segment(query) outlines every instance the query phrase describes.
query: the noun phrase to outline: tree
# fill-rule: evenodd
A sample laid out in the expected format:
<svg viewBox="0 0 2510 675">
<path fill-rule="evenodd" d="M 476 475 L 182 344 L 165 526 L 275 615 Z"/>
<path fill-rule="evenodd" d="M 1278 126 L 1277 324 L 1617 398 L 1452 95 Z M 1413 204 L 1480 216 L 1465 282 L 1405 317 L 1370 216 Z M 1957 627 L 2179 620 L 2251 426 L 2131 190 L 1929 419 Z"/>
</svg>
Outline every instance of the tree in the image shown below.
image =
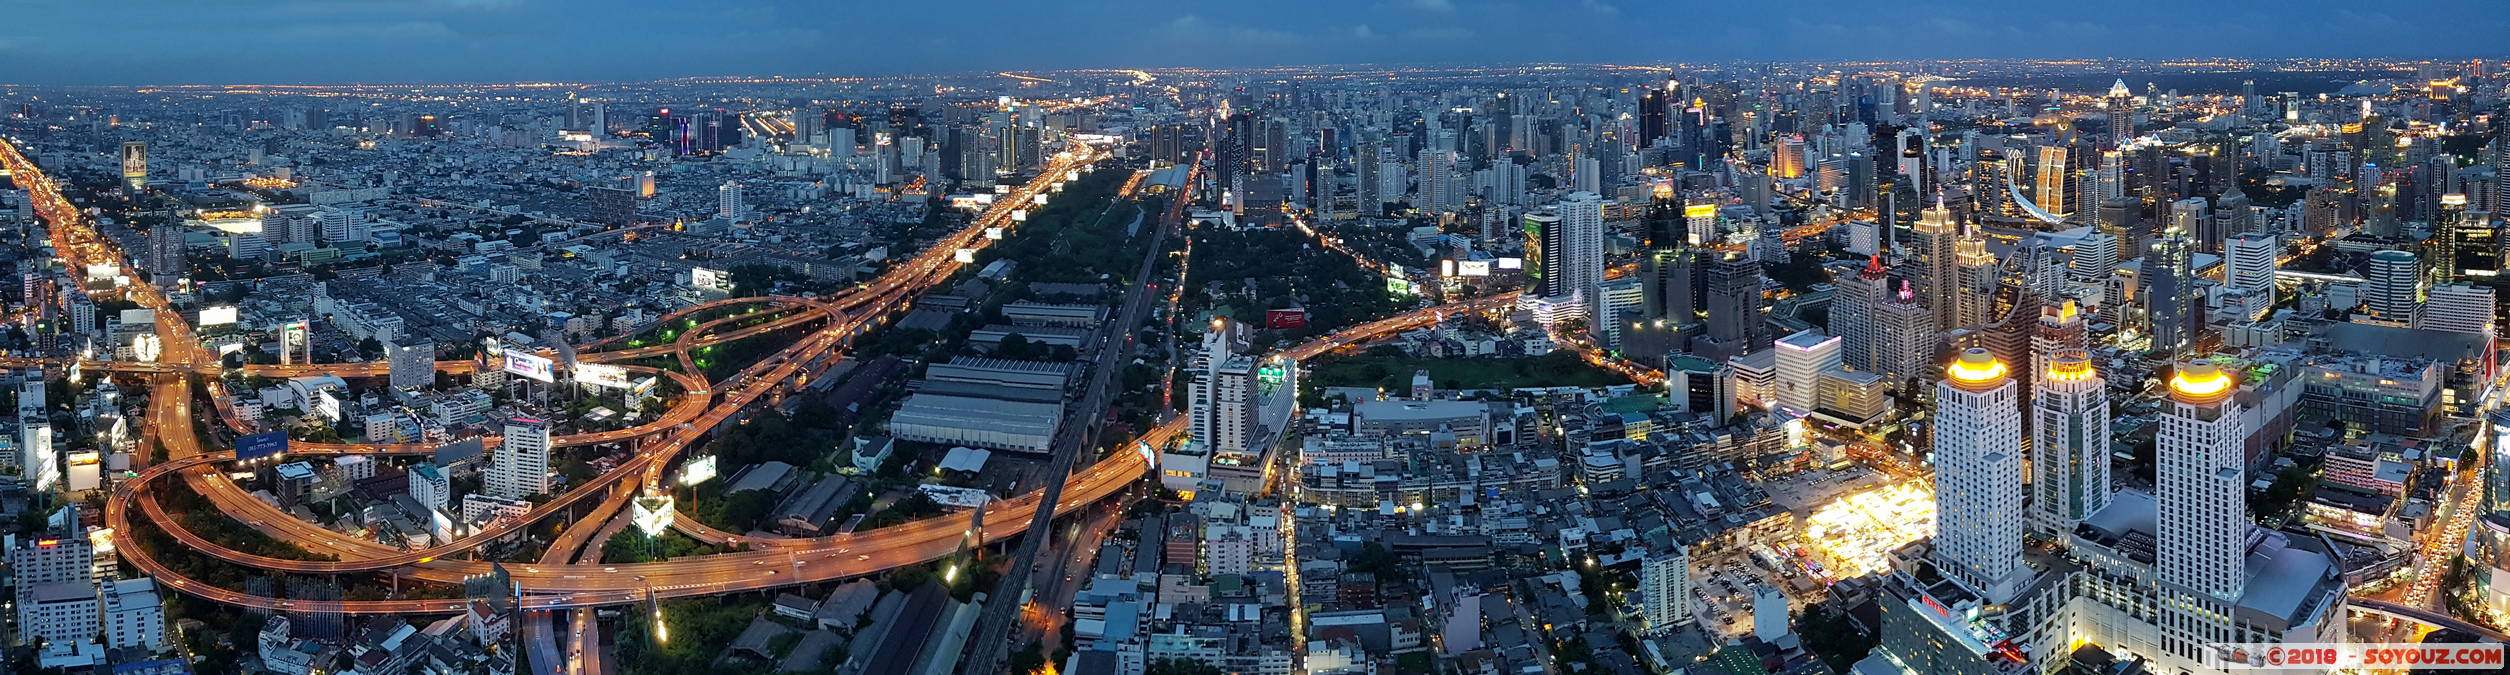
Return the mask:
<svg viewBox="0 0 2510 675">
<path fill-rule="evenodd" d="M 1030 341 L 1020 334 L 1016 333 L 1009 333 L 1001 341 L 995 351 L 996 355 L 1006 358 L 1015 359 L 1033 359 L 1043 350 L 1043 346 Z"/>
</svg>

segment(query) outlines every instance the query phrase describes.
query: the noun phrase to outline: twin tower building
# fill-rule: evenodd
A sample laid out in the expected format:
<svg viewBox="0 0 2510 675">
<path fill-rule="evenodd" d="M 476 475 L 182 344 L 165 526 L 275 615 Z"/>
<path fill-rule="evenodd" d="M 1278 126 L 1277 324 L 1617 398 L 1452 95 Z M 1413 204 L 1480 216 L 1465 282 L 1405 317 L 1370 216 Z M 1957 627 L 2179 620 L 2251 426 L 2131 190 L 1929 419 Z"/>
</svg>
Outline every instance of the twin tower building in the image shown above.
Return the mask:
<svg viewBox="0 0 2510 675">
<path fill-rule="evenodd" d="M 2011 675 L 2056 672 L 2078 663 L 2096 668 L 2141 660 L 2146 673 L 2221 672 L 2226 659 L 2245 659 L 2245 644 L 2343 642 L 2346 587 L 2331 542 L 2254 526 L 2245 502 L 2245 450 L 2251 440 L 2237 375 L 2202 360 L 2177 365 L 2156 436 L 2157 474 L 2153 491 L 2111 489 L 2111 419 L 2105 380 L 2082 349 L 2044 351 L 2024 373 L 1976 347 L 1958 354 L 1937 384 L 1934 435 L 1937 533 L 1930 546 L 1914 545 L 1884 584 L 1881 645 L 1859 670 Z"/>
</svg>

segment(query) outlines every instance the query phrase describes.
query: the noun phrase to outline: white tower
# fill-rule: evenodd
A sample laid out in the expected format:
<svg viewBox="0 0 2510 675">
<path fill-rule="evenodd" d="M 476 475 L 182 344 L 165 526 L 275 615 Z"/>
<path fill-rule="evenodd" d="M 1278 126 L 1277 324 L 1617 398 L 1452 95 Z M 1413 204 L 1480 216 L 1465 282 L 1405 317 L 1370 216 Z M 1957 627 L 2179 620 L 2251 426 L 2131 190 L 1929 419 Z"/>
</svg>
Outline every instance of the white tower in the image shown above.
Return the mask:
<svg viewBox="0 0 2510 675">
<path fill-rule="evenodd" d="M 508 421 L 504 428 L 504 436 L 492 459 L 483 487 L 492 496 L 520 499 L 550 492 L 552 475 L 550 467 L 551 436 L 548 423 L 534 418 L 517 417 Z"/>
<path fill-rule="evenodd" d="M 2065 348 L 2044 356 L 2045 365 L 2039 374 L 2033 390 L 2034 441 L 2032 522 L 2036 530 L 2060 538 L 2073 531 L 2077 523 L 2106 506 L 2110 499 L 2109 460 L 2110 454 L 2109 409 L 2104 380 L 2092 367 L 2087 351 Z"/>
<path fill-rule="evenodd" d="M 2232 376 L 2210 362 L 2194 361 L 2181 364 L 2169 382 L 2171 402 L 2161 418 L 2157 439 L 2157 480 L 2158 521 L 2156 574 L 2161 582 L 2208 595 L 2225 602 L 2235 602 L 2244 591 L 2246 537 L 2249 521 L 2244 495 L 2242 432 L 2238 405 L 2231 400 L 2238 386 Z"/>
<path fill-rule="evenodd" d="M 1604 280 L 1605 258 L 1605 228 L 1601 198 L 1596 193 L 1580 192 L 1569 195 L 1557 208 L 1564 231 L 1561 274 L 1567 291 L 1586 297 L 1594 293 L 1591 286 Z"/>
<path fill-rule="evenodd" d="M 2008 367 L 1982 348 L 1969 348 L 1948 366 L 1936 392 L 1937 421 L 1933 439 L 1937 500 L 1935 558 L 1947 574 L 1995 602 L 2007 601 L 2027 577 L 2020 573 L 2025 513 L 2023 509 L 2022 425 L 2016 385 Z"/>
<path fill-rule="evenodd" d="M 2226 286 L 2246 292 L 2265 295 L 2271 300 L 2281 245 L 2277 237 L 2271 234 L 2251 232 L 2232 236 L 2226 243 Z"/>
<path fill-rule="evenodd" d="M 738 181 L 728 181 L 718 188 L 718 216 L 728 221 L 739 221 L 745 216 L 745 208 L 743 187 Z"/>
</svg>

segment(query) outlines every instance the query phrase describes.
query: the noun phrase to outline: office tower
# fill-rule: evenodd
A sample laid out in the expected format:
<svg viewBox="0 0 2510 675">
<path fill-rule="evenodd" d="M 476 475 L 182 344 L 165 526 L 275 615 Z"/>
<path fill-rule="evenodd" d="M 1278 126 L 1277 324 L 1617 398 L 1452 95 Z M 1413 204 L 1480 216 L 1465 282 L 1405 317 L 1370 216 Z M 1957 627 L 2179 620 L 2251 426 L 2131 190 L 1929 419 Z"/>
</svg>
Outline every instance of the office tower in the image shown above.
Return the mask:
<svg viewBox="0 0 2510 675">
<path fill-rule="evenodd" d="M 121 157 L 122 175 L 125 188 L 135 190 L 144 187 L 148 180 L 148 156 L 146 143 L 138 141 L 131 141 L 123 143 Z"/>
<path fill-rule="evenodd" d="M 1777 405 L 1801 416 L 1816 410 L 1818 399 L 1817 385 L 1822 373 L 1843 366 L 1839 337 L 1825 335 L 1808 330 L 1799 332 L 1775 342 L 1777 381 Z"/>
<path fill-rule="evenodd" d="M 2072 167 L 2069 160 L 2069 148 L 2065 146 L 2048 145 L 2039 147 L 2033 195 L 2034 202 L 2043 210 L 2061 218 L 2070 215 L 2075 206 L 2068 198 L 2072 185 Z"/>
<path fill-rule="evenodd" d="M 587 196 L 589 219 L 593 223 L 615 227 L 626 227 L 633 224 L 637 197 L 635 191 L 621 187 L 588 187 L 585 191 Z"/>
<path fill-rule="evenodd" d="M 2431 266 L 2429 273 L 2433 284 L 2447 283 L 2465 274 L 2471 262 L 2480 263 L 2488 252 L 2497 260 L 2498 255 L 2488 223 L 2471 221 L 2467 216 L 2467 195 L 2460 193 L 2450 193 L 2439 196 L 2437 211 L 2430 222 L 2431 231 L 2425 259 Z"/>
<path fill-rule="evenodd" d="M 2224 284 L 2232 290 L 2263 296 L 2271 306 L 2275 287 L 2275 275 L 2278 268 L 2281 243 L 2275 235 L 2252 232 L 2233 236 L 2225 247 L 2226 267 Z"/>
<path fill-rule="evenodd" d="M 2246 585 L 2245 548 L 2249 520 L 2245 502 L 2244 456 L 2240 406 L 2232 400 L 2238 384 L 2231 375 L 2211 362 L 2191 361 L 2180 364 L 2169 382 L 2169 403 L 2161 418 L 2158 434 L 2156 494 L 2159 502 L 2155 573 L 2160 582 L 2226 601 L 2237 601 Z"/>
<path fill-rule="evenodd" d="M 1257 429 L 1258 399 L 1255 360 L 1252 356 L 1238 353 L 1233 344 L 1243 329 L 1234 324 L 1215 323 L 1215 329 L 1205 334 L 1201 353 L 1193 364 L 1198 370 L 1190 383 L 1188 407 L 1192 435 L 1209 451 L 1216 453 L 1241 453 L 1250 451 Z"/>
<path fill-rule="evenodd" d="M 2030 446 L 2034 473 L 2031 521 L 2034 530 L 2055 539 L 2073 533 L 2075 525 L 2109 503 L 2110 420 L 2105 379 L 2094 370 L 2087 352 L 2080 349 L 2063 349 L 2044 355 L 2033 389 L 2031 413 L 2034 438 Z"/>
<path fill-rule="evenodd" d="M 1700 414 L 1714 420 L 1724 420 L 1732 417 L 1736 410 L 1737 398 L 1733 389 L 1733 372 L 1730 366 L 1688 354 L 1672 354 L 1667 357 L 1665 370 L 1669 403 L 1680 411 Z"/>
<path fill-rule="evenodd" d="M 2025 575 L 2020 574 L 2025 514 L 2023 509 L 2022 420 L 2014 382 L 2006 365 L 1979 347 L 1965 350 L 1945 370 L 1945 377 L 1936 387 L 1936 421 L 1933 443 L 1937 505 L 1934 557 L 1949 576 L 1997 601 L 2007 600 Z"/>
<path fill-rule="evenodd" d="M 2368 275 L 2364 288 L 2363 299 L 2369 314 L 2381 320 L 2407 326 L 2414 326 L 2423 300 L 2424 278 L 2421 272 L 2421 260 L 2412 253 L 2391 249 L 2374 252 L 2370 257 Z"/>
<path fill-rule="evenodd" d="M 718 218 L 730 221 L 738 221 L 744 218 L 746 211 L 742 185 L 736 181 L 729 181 L 718 187 Z"/>
<path fill-rule="evenodd" d="M 1878 334 L 1879 322 L 1875 320 L 1876 309 L 1892 291 L 1888 270 L 1877 256 L 1870 256 L 1867 264 L 1854 275 L 1839 279 L 1835 282 L 1828 320 L 1828 331 L 1840 337 L 1843 363 L 1850 369 L 1871 372 L 1883 372 L 1883 336 Z"/>
<path fill-rule="evenodd" d="M 2096 282 L 2115 274 L 2119 258 L 2120 244 L 2117 238 L 2105 232 L 2095 231 L 2086 233 L 2064 249 L 2068 251 L 2065 267 L 2068 280 L 2076 282 Z"/>
<path fill-rule="evenodd" d="M 2429 289 L 2417 328 L 2489 335 L 2496 335 L 2496 316 L 2495 293 L 2492 287 L 2461 283 L 2434 285 Z"/>
<path fill-rule="evenodd" d="M 2192 245 L 2185 230 L 2172 226 L 2155 240 L 2147 252 L 2140 275 L 2144 286 L 2143 298 L 2147 306 L 2147 316 L 2150 323 L 2151 349 L 2167 354 L 2177 354 L 2190 348 L 2194 343 L 2198 326 L 2196 280 L 2192 267 Z"/>
<path fill-rule="evenodd" d="M 549 425 L 542 420 L 517 416 L 505 423 L 503 439 L 492 458 L 482 487 L 492 496 L 513 499 L 522 499 L 549 492 L 551 487 L 551 438 Z"/>
<path fill-rule="evenodd" d="M 434 383 L 436 374 L 434 361 L 435 351 L 433 342 L 419 342 L 404 346 L 395 341 L 389 341 L 384 344 L 389 371 L 388 384 L 395 388 L 426 387 Z"/>
<path fill-rule="evenodd" d="M 1685 221 L 1680 217 L 1684 207 L 1678 198 L 1659 198 L 1650 206 L 1644 217 L 1644 252 L 1640 261 L 1640 278 L 1644 280 L 1644 314 L 1647 318 L 1665 320 L 1669 327 L 1677 328 L 1697 320 L 1701 270 L 1699 259 L 1700 251 L 1687 242 Z"/>
<path fill-rule="evenodd" d="M 1872 372 L 1882 377 L 1892 390 L 1915 394 L 1910 381 L 1928 376 L 1935 358 L 1938 335 L 1934 312 L 1919 300 L 1917 288 L 1912 282 L 1901 280 L 1897 290 L 1887 294 L 1875 305 L 1867 323 L 1872 326 L 1876 359 Z"/>
<path fill-rule="evenodd" d="M 1718 257 L 1708 270 L 1706 288 L 1706 335 L 1725 347 L 1727 357 L 1744 354 L 1770 345 L 1769 329 L 1761 313 L 1763 273 L 1760 263 L 1737 250 L 1718 251 Z"/>
<path fill-rule="evenodd" d="M 101 624 L 95 580 L 95 558 L 91 544 L 80 532 L 37 535 L 18 540 L 18 547 L 7 552 L 15 588 L 17 642 L 30 645 L 40 641 L 62 644 L 90 642 L 98 635 Z"/>
<path fill-rule="evenodd" d="M 1965 326 L 1956 298 L 1959 284 L 1955 243 L 1960 234 L 1958 226 L 1939 194 L 1934 205 L 1924 210 L 1921 216 L 1911 227 L 1911 243 L 1919 265 L 1918 274 L 1929 302 L 1933 305 L 1934 323 L 1939 326 L 1954 327 Z"/>
<path fill-rule="evenodd" d="M 185 232 L 180 225 L 169 222 L 157 225 L 149 230 L 147 266 L 159 284 L 163 284 L 187 275 L 189 270 L 185 257 Z"/>
<path fill-rule="evenodd" d="M 2106 96 L 2106 110 L 2108 117 L 2108 147 L 2115 148 L 2133 136 L 2134 131 L 2133 116 L 2133 95 L 2120 78 L 2115 81 Z"/>
<path fill-rule="evenodd" d="M 1934 297 L 1930 301 L 1953 304 L 1955 310 L 1951 321 L 1938 327 L 1945 330 L 1973 328 L 1987 323 L 1993 310 L 1995 296 L 2000 284 L 2000 272 L 1995 258 L 1987 251 L 1984 239 L 1976 236 L 1964 236 L 1954 241 L 1954 267 L 1958 279 L 1950 295 Z"/>
<path fill-rule="evenodd" d="M 1662 551 L 1651 550 L 1641 564 L 1639 572 L 1642 630 L 1653 633 L 1665 631 L 1695 622 L 1690 608 L 1689 572 L 1687 550 L 1681 543 L 1671 543 Z"/>
<path fill-rule="evenodd" d="M 362 214 L 356 210 L 341 208 L 333 208 L 320 211 L 317 215 L 321 237 L 324 242 L 338 244 L 364 241 L 368 236 Z"/>
</svg>

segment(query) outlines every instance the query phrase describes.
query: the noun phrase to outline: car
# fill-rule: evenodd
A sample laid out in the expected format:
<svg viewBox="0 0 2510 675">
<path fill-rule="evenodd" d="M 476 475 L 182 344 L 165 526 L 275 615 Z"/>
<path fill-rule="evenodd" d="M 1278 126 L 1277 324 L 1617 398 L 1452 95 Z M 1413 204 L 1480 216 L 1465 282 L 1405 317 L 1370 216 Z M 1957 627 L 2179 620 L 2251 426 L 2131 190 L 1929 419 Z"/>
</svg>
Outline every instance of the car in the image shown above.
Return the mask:
<svg viewBox="0 0 2510 675">
<path fill-rule="evenodd" d="M 604 570 L 607 573 L 617 573 L 618 571 L 616 567 L 605 567 Z"/>
<path fill-rule="evenodd" d="M 863 554 L 856 556 L 856 561 L 868 561 L 872 557 L 867 554 Z"/>
</svg>

